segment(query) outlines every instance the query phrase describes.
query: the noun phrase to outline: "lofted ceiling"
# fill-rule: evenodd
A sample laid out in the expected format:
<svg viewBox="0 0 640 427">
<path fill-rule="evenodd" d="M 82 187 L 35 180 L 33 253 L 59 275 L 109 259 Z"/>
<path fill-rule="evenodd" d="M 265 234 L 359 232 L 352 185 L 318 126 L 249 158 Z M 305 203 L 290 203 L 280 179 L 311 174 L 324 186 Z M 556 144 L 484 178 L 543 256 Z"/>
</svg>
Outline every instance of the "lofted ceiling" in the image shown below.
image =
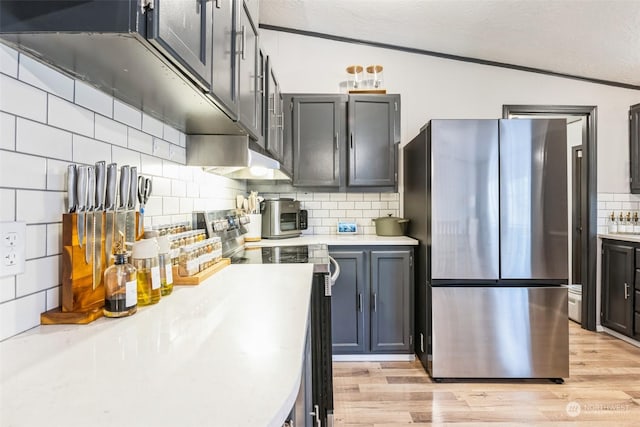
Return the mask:
<svg viewBox="0 0 640 427">
<path fill-rule="evenodd" d="M 487 61 L 492 61 L 615 83 L 640 90 L 640 0 L 260 0 L 260 24 L 268 28 L 272 26 L 399 46 Z"/>
</svg>

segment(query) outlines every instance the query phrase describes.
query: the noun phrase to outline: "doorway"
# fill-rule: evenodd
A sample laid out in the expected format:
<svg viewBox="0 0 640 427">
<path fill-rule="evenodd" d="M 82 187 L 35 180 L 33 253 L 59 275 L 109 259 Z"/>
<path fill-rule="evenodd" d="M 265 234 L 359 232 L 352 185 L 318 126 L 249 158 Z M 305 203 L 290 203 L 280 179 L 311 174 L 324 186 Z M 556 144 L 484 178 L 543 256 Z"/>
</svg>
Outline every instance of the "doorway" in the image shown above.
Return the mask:
<svg viewBox="0 0 640 427">
<path fill-rule="evenodd" d="M 574 208 L 571 214 L 572 231 L 570 235 L 572 244 L 576 226 L 580 228 L 578 246 L 575 250 L 571 244 L 571 251 L 579 250 L 579 277 L 582 284 L 582 306 L 581 327 L 595 332 L 597 315 L 596 310 L 596 265 L 597 223 L 597 142 L 596 137 L 597 107 L 593 106 L 532 105 L 503 105 L 503 118 L 526 117 L 534 118 L 539 117 L 565 118 L 571 120 L 578 118 L 582 121 L 581 129 L 582 139 L 579 164 L 579 184 L 577 202 L 578 211 L 576 220 L 573 215 Z M 571 273 L 570 281 L 574 279 L 575 274 Z M 570 270 L 574 266 L 572 256 Z M 571 189 L 573 194 L 573 183 Z"/>
<path fill-rule="evenodd" d="M 582 166 L 583 152 L 582 145 L 571 147 L 571 201 L 572 199 L 571 208 L 571 256 L 570 260 L 571 264 L 571 269 L 570 284 L 578 285 L 582 285 L 582 276 L 581 272 L 582 258 L 582 245 L 583 219 L 584 215 L 581 208 L 583 205 L 581 200 L 582 190 Z"/>
</svg>

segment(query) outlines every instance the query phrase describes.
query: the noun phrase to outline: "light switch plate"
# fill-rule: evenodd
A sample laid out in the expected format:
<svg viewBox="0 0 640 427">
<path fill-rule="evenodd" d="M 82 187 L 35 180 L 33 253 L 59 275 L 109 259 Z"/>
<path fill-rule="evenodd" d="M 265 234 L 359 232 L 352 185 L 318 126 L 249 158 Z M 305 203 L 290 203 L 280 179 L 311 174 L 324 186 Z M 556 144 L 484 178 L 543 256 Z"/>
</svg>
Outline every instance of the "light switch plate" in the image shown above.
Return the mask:
<svg viewBox="0 0 640 427">
<path fill-rule="evenodd" d="M 0 277 L 20 274 L 24 273 L 26 250 L 25 244 L 26 240 L 26 222 L 0 222 Z"/>
</svg>

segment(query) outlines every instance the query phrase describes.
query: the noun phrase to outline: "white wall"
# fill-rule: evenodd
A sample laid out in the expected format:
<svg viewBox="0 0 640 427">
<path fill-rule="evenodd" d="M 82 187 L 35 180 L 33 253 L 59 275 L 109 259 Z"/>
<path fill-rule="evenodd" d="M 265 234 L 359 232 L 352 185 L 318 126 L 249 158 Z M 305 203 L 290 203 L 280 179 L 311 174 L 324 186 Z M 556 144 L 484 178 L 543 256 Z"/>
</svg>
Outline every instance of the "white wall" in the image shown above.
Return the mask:
<svg viewBox="0 0 640 427">
<path fill-rule="evenodd" d="M 234 208 L 236 194 L 246 192 L 246 183 L 204 173 L 201 169 L 185 166 L 185 134 L 79 81 L 74 80 L 0 43 L 0 221 L 27 221 L 25 274 L 0 278 L 0 341 L 39 324 L 40 312 L 60 306 L 60 267 L 62 215 L 66 208 L 66 168 L 69 163 L 93 164 L 100 160 L 138 166 L 139 173 L 153 178 L 153 193 L 146 207 L 145 225 L 158 224 L 190 220 L 192 210 Z"/>
<path fill-rule="evenodd" d="M 601 85 L 570 79 L 444 59 L 390 50 L 271 31 L 261 30 L 261 42 L 273 60 L 274 67 L 284 92 L 335 93 L 340 90 L 340 82 L 346 80 L 345 67 L 351 64 L 380 64 L 384 66 L 384 76 L 387 93 L 400 93 L 402 98 L 402 143 L 408 142 L 430 118 L 501 118 L 503 104 L 535 104 L 596 105 L 598 109 L 598 192 L 628 193 L 629 160 L 628 149 L 628 107 L 640 101 L 640 91 Z"/>
</svg>

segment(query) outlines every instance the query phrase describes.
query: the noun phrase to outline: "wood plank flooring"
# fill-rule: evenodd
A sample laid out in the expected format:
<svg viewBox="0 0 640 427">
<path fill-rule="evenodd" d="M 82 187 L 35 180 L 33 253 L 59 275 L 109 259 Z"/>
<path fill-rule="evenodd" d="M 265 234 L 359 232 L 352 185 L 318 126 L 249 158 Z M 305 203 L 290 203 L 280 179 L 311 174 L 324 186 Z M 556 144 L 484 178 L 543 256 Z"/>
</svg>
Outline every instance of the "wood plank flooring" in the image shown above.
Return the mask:
<svg viewBox="0 0 640 427">
<path fill-rule="evenodd" d="M 440 425 L 473 426 L 488 424 L 499 426 L 529 425 L 542 426 L 640 426 L 640 349 L 606 334 L 586 331 L 574 322 L 570 322 L 570 378 L 566 378 L 564 384 L 555 384 L 547 380 L 489 380 L 432 382 L 419 361 L 407 362 L 333 362 L 334 382 L 335 425 L 343 427 L 390 427 L 412 424 L 418 426 Z"/>
</svg>

